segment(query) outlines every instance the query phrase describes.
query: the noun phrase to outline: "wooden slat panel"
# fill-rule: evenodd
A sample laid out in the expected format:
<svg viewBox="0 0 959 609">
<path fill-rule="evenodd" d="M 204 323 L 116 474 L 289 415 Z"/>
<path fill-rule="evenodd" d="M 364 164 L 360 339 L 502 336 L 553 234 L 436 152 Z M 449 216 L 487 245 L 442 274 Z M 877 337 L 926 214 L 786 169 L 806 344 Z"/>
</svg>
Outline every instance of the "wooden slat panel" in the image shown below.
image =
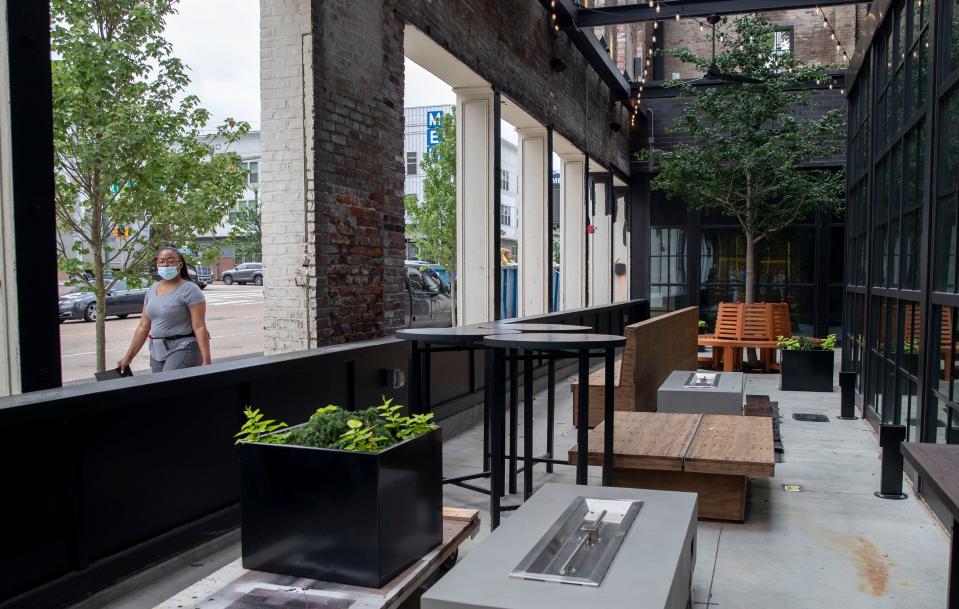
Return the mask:
<svg viewBox="0 0 959 609">
<path fill-rule="evenodd" d="M 745 514 L 747 480 L 745 476 L 722 475 L 686 472 L 627 469 L 614 469 L 614 486 L 670 491 L 693 492 L 698 494 L 698 519 L 743 522 Z"/>
<path fill-rule="evenodd" d="M 631 412 L 616 412 L 614 420 L 614 467 L 621 468 L 651 469 L 681 471 L 683 459 L 703 415 L 695 414 Z M 603 465 L 604 430 L 601 424 L 588 433 L 588 462 L 592 465 Z M 575 464 L 577 460 L 577 445 L 569 451 L 570 462 Z"/>
<path fill-rule="evenodd" d="M 684 464 L 684 471 L 732 475 L 773 476 L 775 464 L 772 423 L 771 419 L 763 417 L 748 417 L 724 415 L 705 415 L 686 453 Z"/>
</svg>

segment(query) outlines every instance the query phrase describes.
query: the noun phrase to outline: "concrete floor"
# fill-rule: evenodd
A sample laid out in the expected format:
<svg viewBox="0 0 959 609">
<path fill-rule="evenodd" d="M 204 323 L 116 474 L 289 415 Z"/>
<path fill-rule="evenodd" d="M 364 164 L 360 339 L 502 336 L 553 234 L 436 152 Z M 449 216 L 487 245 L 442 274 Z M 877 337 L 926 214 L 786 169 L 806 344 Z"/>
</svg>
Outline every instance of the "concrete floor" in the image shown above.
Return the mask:
<svg viewBox="0 0 959 609">
<path fill-rule="evenodd" d="M 742 524 L 700 522 L 698 532 L 699 550 L 693 585 L 694 607 L 731 609 L 936 608 L 945 607 L 948 546 L 947 536 L 907 485 L 908 500 L 895 501 L 876 498 L 880 468 L 878 441 L 870 426 L 862 420 L 839 421 L 839 393 L 779 392 L 779 376 L 755 374 L 747 376 L 746 394 L 766 394 L 780 405 L 785 462 L 777 465 L 775 478 L 750 480 L 746 522 Z M 447 477 L 478 472 L 483 430 L 477 427 L 444 443 L 444 472 Z M 569 380 L 557 388 L 556 446 L 561 450 L 560 457 L 575 443 Z M 486 496 L 447 485 L 446 504 L 479 509 L 485 522 L 489 522 Z M 553 474 L 545 474 L 544 465 L 537 465 L 534 488 L 546 482 L 575 482 L 573 467 L 557 467 Z M 545 450 L 545 393 L 534 399 L 537 426 L 534 442 L 537 455 Z M 793 421 L 792 413 L 823 413 L 831 419 L 827 424 Z M 460 550 L 464 554 L 490 532 L 485 524 L 480 534 Z M 784 492 L 783 484 L 800 484 L 802 492 Z M 599 484 L 599 468 L 591 468 L 590 484 Z M 517 497 L 504 500 L 512 504 L 522 497 L 522 478 L 520 474 Z"/>
<path fill-rule="evenodd" d="M 766 609 L 941 608 L 945 606 L 948 551 L 947 536 L 907 485 L 908 499 L 900 502 L 875 498 L 880 468 L 877 438 L 864 420 L 839 421 L 839 393 L 779 392 L 779 375 L 748 375 L 746 393 L 769 395 L 781 407 L 785 463 L 777 464 L 775 478 L 750 480 L 747 515 L 745 524 L 699 523 L 699 548 L 693 583 L 694 609 Z M 239 556 L 239 546 L 235 542 L 205 556 L 197 556 L 127 583 L 124 589 L 85 603 L 83 608 L 126 609 L 152 607 Z M 449 477 L 479 472 L 482 449 L 482 428 L 477 425 L 444 444 L 444 474 Z M 479 534 L 461 547 L 461 557 L 488 535 L 488 497 L 459 487 L 445 486 L 445 505 L 480 509 L 483 525 Z M 571 397 L 568 379 L 557 383 L 556 442 L 559 458 L 575 443 L 575 431 L 571 424 Z M 534 402 L 537 455 L 545 449 L 545 393 L 538 393 Z M 534 487 L 550 481 L 574 483 L 574 468 L 558 465 L 554 474 L 545 474 L 544 465 L 537 465 Z M 829 423 L 809 423 L 792 420 L 795 412 L 827 414 Z M 785 492 L 782 484 L 801 484 L 802 492 Z M 513 504 L 522 498 L 522 474 L 517 495 L 504 499 Z M 599 468 L 591 468 L 590 484 L 599 484 Z"/>
</svg>

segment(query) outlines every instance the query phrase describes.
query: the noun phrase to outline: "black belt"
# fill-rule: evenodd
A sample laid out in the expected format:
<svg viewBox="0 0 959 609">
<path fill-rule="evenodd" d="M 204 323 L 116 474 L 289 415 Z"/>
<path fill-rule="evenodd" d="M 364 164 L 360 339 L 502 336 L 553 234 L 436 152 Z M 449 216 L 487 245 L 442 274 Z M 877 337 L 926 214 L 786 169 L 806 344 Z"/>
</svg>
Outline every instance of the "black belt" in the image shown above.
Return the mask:
<svg viewBox="0 0 959 609">
<path fill-rule="evenodd" d="M 153 337 L 154 339 L 161 340 L 176 340 L 191 337 L 196 337 L 195 332 L 191 332 L 187 334 L 175 335 L 164 337 Z"/>
</svg>

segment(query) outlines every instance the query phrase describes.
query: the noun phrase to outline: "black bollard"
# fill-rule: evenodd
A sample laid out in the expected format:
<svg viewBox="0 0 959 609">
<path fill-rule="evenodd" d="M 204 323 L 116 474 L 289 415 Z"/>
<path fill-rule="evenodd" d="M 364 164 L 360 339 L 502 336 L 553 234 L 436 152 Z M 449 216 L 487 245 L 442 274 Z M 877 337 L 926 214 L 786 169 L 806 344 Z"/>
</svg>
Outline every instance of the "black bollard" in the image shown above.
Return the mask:
<svg viewBox="0 0 959 609">
<path fill-rule="evenodd" d="M 903 459 L 900 448 L 901 444 L 906 438 L 906 427 L 902 425 L 880 424 L 879 444 L 882 449 L 881 478 L 880 491 L 873 493 L 878 497 L 886 499 L 904 499 L 908 496 L 902 492 L 903 466 Z"/>
<path fill-rule="evenodd" d="M 838 418 L 848 420 L 854 420 L 858 418 L 855 413 L 855 385 L 857 372 L 845 372 L 841 371 L 839 374 L 839 383 L 841 391 L 841 412 Z"/>
</svg>

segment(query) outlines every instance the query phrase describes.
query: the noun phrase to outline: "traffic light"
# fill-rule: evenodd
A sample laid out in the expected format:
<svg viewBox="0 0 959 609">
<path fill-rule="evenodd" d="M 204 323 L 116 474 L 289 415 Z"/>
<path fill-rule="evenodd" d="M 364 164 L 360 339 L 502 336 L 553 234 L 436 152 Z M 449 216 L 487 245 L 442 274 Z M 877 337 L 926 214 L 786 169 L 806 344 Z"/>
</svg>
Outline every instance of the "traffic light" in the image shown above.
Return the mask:
<svg viewBox="0 0 959 609">
<path fill-rule="evenodd" d="M 115 239 L 119 238 L 119 228 L 120 227 L 114 226 L 113 231 L 113 236 Z"/>
<path fill-rule="evenodd" d="M 129 227 L 124 227 L 123 234 L 123 238 L 125 239 L 129 238 L 129 235 L 130 231 Z"/>
</svg>

